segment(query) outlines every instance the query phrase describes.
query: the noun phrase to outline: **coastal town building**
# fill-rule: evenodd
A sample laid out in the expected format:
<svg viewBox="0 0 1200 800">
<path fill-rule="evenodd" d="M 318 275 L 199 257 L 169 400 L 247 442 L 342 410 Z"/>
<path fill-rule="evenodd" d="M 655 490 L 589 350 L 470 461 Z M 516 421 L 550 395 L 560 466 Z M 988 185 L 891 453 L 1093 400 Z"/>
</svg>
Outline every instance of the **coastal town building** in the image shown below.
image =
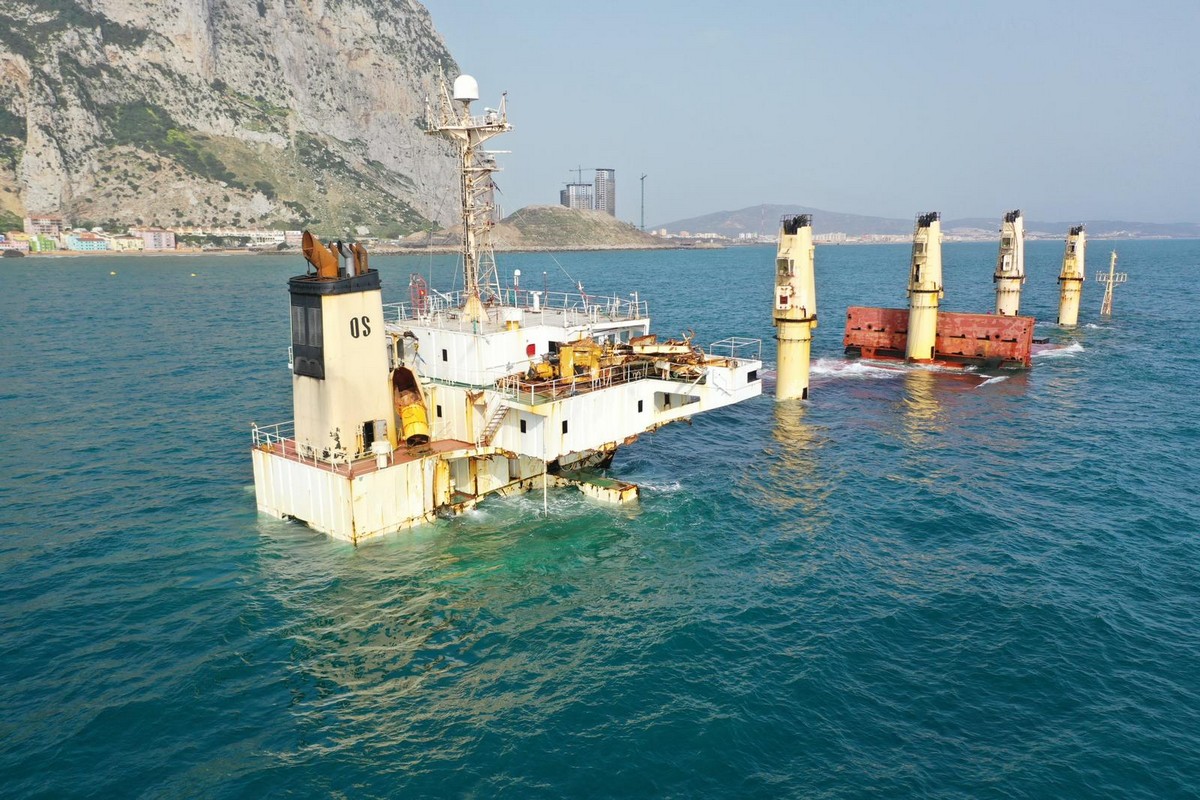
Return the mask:
<svg viewBox="0 0 1200 800">
<path fill-rule="evenodd" d="M 12 250 L 24 253 L 29 251 L 29 242 L 27 236 L 15 232 L 11 232 L 7 234 L 0 234 L 0 250 Z"/>
<path fill-rule="evenodd" d="M 42 235 L 56 238 L 60 237 L 66 228 L 63 217 L 54 215 L 31 215 L 25 217 L 23 221 L 24 233 L 28 235 Z"/>
<path fill-rule="evenodd" d="M 145 240 L 141 237 L 128 234 L 107 235 L 110 250 L 126 252 L 135 251 L 141 251 L 145 249 Z"/>
<path fill-rule="evenodd" d="M 815 235 L 813 238 L 815 243 L 832 244 L 842 244 L 847 242 L 847 234 L 843 232 L 830 232 Z"/>
<path fill-rule="evenodd" d="M 158 228 L 139 228 L 137 229 L 130 229 L 129 233 L 142 239 L 144 243 L 144 250 L 151 251 L 174 250 L 176 246 L 175 232 Z"/>
<path fill-rule="evenodd" d="M 80 252 L 105 251 L 109 249 L 109 241 L 104 237 L 94 233 L 81 231 L 67 234 L 65 238 L 67 250 Z"/>
</svg>

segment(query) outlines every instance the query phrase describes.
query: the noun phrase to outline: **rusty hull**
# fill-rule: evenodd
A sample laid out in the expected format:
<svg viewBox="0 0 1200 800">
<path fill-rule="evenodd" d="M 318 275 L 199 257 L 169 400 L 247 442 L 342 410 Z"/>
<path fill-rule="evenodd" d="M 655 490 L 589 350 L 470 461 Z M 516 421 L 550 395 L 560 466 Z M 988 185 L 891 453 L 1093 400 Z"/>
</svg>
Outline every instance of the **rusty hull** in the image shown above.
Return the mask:
<svg viewBox="0 0 1200 800">
<path fill-rule="evenodd" d="M 1019 369 L 1032 367 L 1031 354 L 1035 319 L 1031 317 L 939 312 L 933 361 L 948 366 L 978 366 L 990 369 Z M 843 341 L 847 355 L 880 360 L 905 360 L 909 311 L 905 309 L 866 307 L 849 307 Z"/>
</svg>

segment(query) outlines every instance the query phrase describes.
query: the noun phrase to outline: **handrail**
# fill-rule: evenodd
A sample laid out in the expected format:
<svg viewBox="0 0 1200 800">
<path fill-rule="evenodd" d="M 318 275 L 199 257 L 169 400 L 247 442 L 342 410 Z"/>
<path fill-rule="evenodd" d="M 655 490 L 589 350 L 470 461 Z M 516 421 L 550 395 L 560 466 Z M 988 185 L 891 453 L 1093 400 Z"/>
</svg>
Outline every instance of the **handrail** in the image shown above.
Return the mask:
<svg viewBox="0 0 1200 800">
<path fill-rule="evenodd" d="M 493 293 L 483 298 L 485 310 L 519 309 L 527 313 L 563 313 L 564 317 L 576 317 L 576 325 L 591 322 L 647 319 L 649 315 L 648 302 L 634 296 L 630 299 L 613 296 L 597 296 L 563 292 L 543 292 L 524 289 L 504 288 L 497 295 Z M 385 321 L 401 322 L 407 320 L 430 321 L 462 318 L 456 314 L 466 305 L 467 295 L 461 290 L 448 293 L 435 292 L 429 295 L 418 305 L 408 302 L 385 304 Z"/>
<path fill-rule="evenodd" d="M 320 457 L 313 448 L 300 448 L 294 437 L 294 421 L 289 421 L 263 426 L 252 423 L 252 440 L 254 448 L 270 452 L 277 452 L 285 457 L 294 459 L 302 463 L 308 463 L 328 469 L 336 473 L 340 471 L 350 475 L 352 460 L 344 453 L 331 453 L 325 457 Z"/>
<path fill-rule="evenodd" d="M 574 378 L 557 378 L 552 380 L 536 382 L 527 381 L 520 375 L 507 376 L 496 381 L 496 388 L 517 402 L 532 406 L 560 398 L 657 376 L 659 372 L 651 361 L 638 361 L 599 369 L 595 377 L 587 376 L 578 376 Z M 702 374 L 698 380 L 703 380 L 706 376 Z"/>
<path fill-rule="evenodd" d="M 707 352 L 710 355 L 735 359 L 761 361 L 762 339 L 739 337 L 729 337 L 710 344 Z"/>
</svg>

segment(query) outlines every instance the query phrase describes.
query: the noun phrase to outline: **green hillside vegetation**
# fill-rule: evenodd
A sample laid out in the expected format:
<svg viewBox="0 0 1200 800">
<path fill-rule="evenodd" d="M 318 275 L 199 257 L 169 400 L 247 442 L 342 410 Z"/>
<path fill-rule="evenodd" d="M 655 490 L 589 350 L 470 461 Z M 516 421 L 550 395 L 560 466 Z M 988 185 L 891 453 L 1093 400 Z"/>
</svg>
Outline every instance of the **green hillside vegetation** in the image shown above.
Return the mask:
<svg viewBox="0 0 1200 800">
<path fill-rule="evenodd" d="M 113 143 L 138 147 L 174 160 L 193 174 L 210 180 L 221 181 L 235 188 L 246 188 L 217 156 L 205 144 L 204 140 L 177 126 L 167 111 L 147 103 L 108 108 L 105 117 L 111 120 Z"/>
<path fill-rule="evenodd" d="M 497 229 L 495 237 L 498 246 L 509 248 L 531 247 L 548 249 L 646 247 L 660 246 L 662 242 L 630 224 L 598 211 L 574 210 L 559 206 L 528 206 L 503 219 Z"/>
<path fill-rule="evenodd" d="M 178 124 L 163 107 L 141 103 L 106 108 L 104 118 L 109 121 L 109 147 L 100 153 L 93 202 L 80 201 L 73 213 L 97 219 L 110 219 L 112 205 L 122 206 L 185 173 L 212 183 L 196 189 L 196 201 L 192 208 L 162 209 L 149 218 L 123 221 L 162 225 L 195 225 L 218 219 L 234 225 L 259 225 L 280 228 L 308 227 L 325 236 L 340 236 L 362 224 L 381 236 L 399 236 L 423 226 L 426 221 L 414 208 L 390 195 L 386 189 L 412 185 L 407 177 L 369 160 L 353 166 L 313 135 L 297 133 L 293 148 L 257 147 L 238 139 L 202 134 Z M 260 217 L 226 212 L 233 193 L 244 199 L 258 193 L 267 199 L 276 210 Z M 130 157 L 139 151 L 159 158 Z"/>
</svg>

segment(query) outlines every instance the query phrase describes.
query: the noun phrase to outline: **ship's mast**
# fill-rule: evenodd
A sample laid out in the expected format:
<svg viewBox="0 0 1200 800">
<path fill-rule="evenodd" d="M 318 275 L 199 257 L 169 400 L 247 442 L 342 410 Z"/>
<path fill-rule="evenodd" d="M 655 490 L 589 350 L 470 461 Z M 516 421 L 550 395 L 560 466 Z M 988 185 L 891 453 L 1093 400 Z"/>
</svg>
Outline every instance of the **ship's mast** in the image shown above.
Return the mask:
<svg viewBox="0 0 1200 800">
<path fill-rule="evenodd" d="M 499 284 L 490 232 L 494 225 L 494 186 L 492 175 L 498 170 L 493 153 L 483 149 L 483 143 L 494 136 L 511 131 L 506 115 L 506 94 L 502 95 L 498 110 L 487 108 L 482 116 L 471 116 L 470 103 L 479 98 L 476 80 L 468 75 L 461 75 L 454 81 L 452 93 L 443 80 L 439 88 L 437 109 L 427 107 L 427 133 L 445 136 L 458 146 L 460 159 L 461 212 L 463 228 L 462 241 L 463 274 L 465 295 L 464 316 L 474 323 L 486 317 L 483 304 L 484 296 L 499 297 Z"/>
</svg>

